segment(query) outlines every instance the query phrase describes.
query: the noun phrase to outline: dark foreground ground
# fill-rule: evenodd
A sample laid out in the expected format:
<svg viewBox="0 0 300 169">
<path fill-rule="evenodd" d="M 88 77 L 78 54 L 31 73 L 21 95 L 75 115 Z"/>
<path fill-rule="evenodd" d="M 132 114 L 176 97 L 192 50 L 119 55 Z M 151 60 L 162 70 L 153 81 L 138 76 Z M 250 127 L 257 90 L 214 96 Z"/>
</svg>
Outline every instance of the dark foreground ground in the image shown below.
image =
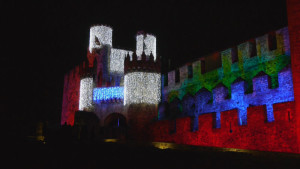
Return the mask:
<svg viewBox="0 0 300 169">
<path fill-rule="evenodd" d="M 88 144 L 84 143 L 57 143 L 53 144 L 47 143 L 45 144 L 37 142 L 25 142 L 21 143 L 15 143 L 1 146 L 7 150 L 3 159 L 2 168 L 9 168 L 14 169 L 19 168 L 42 169 L 107 169 L 111 168 L 126 169 L 130 169 L 134 168 L 141 169 L 161 169 L 170 168 L 174 169 L 209 168 L 254 168 L 261 168 L 265 169 L 270 168 L 300 168 L 300 155 L 283 153 L 276 153 L 238 150 L 234 149 L 226 149 L 202 147 L 186 146 L 162 143 L 139 144 L 131 142 L 127 143 L 117 142 L 101 142 Z"/>
</svg>

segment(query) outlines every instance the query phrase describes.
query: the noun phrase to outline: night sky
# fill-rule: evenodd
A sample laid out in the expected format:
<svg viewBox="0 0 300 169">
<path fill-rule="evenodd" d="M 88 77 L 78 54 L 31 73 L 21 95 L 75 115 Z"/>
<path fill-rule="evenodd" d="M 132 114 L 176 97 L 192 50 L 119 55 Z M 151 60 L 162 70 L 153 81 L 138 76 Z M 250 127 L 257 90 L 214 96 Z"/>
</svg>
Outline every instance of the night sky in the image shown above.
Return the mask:
<svg viewBox="0 0 300 169">
<path fill-rule="evenodd" d="M 64 74 L 84 60 L 87 52 L 90 26 L 96 24 L 103 24 L 110 25 L 113 29 L 113 46 L 117 48 L 135 50 L 135 35 L 140 29 L 157 36 L 157 52 L 163 59 L 164 64 L 170 58 L 173 68 L 215 51 L 220 51 L 271 31 L 287 26 L 286 4 L 284 0 L 278 1 L 265 0 L 257 1 L 243 1 L 233 2 L 216 0 L 204 1 L 173 1 L 169 0 L 158 2 L 150 1 L 146 3 L 140 1 L 136 2 L 104 0 L 95 2 L 85 1 L 84 2 L 64 1 L 57 3 L 50 1 L 34 3 L 24 2 L 9 2 L 9 4 L 1 4 L 1 19 L 4 36 L 1 41 L 6 41 L 1 56 L 1 72 L 4 84 L 1 90 L 1 104 L 2 110 L 1 119 L 8 123 L 12 122 L 21 126 L 33 126 L 38 120 L 47 121 L 52 124 L 59 123 L 62 103 L 63 85 Z M 167 71 L 167 64 L 163 70 Z"/>
</svg>

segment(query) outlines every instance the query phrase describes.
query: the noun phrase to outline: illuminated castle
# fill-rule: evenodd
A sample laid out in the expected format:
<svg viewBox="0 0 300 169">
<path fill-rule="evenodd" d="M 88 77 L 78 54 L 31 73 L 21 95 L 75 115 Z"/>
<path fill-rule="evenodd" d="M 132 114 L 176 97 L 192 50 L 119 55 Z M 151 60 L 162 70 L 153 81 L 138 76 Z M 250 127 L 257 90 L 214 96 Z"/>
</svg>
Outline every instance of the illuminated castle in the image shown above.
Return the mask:
<svg viewBox="0 0 300 169">
<path fill-rule="evenodd" d="M 88 55 L 87 54 L 88 61 L 77 67 L 65 77 L 64 100 L 62 118 L 61 123 L 74 124 L 75 114 L 76 111 L 82 111 L 93 112 L 99 120 L 100 126 L 115 125 L 114 120 L 118 119 L 117 125 L 120 125 L 120 119 L 122 124 L 129 124 L 129 118 L 134 111 L 133 109 L 138 109 L 141 107 L 146 106 L 149 112 L 149 105 L 153 109 L 152 113 L 146 112 L 149 114 L 157 114 L 156 109 L 161 99 L 161 84 L 160 59 L 156 53 L 156 37 L 152 35 L 139 32 L 136 37 L 136 52 L 120 49 L 116 49 L 112 47 L 112 28 L 102 25 L 90 27 L 90 41 Z M 139 108 L 134 108 L 137 104 Z"/>
<path fill-rule="evenodd" d="M 271 32 L 220 52 L 216 52 L 164 74 L 160 72 L 161 65 L 160 60 L 156 52 L 156 36 L 139 32 L 136 37 L 136 52 L 112 48 L 112 28 L 105 26 L 93 26 L 90 30 L 90 43 L 87 57 L 88 61 L 72 70 L 65 76 L 65 80 L 62 116 L 61 123 L 65 123 L 72 125 L 84 125 L 105 128 L 106 132 L 112 132 L 111 127 L 126 126 L 132 138 L 143 137 L 144 140 L 155 141 L 173 142 L 183 144 L 261 150 L 300 153 L 300 95 L 299 66 L 300 44 L 299 25 L 300 14 L 297 10 L 300 6 L 300 2 L 288 2 L 289 20 L 288 27 Z M 98 120 L 80 120 L 89 113 Z"/>
</svg>

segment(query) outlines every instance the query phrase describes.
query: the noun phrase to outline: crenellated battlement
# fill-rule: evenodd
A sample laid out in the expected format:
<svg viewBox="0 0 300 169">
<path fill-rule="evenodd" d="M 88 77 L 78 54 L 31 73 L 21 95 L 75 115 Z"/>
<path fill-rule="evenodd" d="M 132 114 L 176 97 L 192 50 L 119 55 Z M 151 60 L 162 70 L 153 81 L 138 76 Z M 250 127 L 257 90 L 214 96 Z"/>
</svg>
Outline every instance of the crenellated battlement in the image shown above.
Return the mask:
<svg viewBox="0 0 300 169">
<path fill-rule="evenodd" d="M 270 85 L 271 77 L 263 72 L 258 72 L 252 79 L 252 86 L 253 88 L 251 93 L 246 93 L 247 86 L 249 86 L 248 82 L 241 78 L 238 78 L 230 84 L 230 93 L 228 88 L 221 82 L 210 91 L 204 88 L 198 91 L 195 95 L 187 94 L 180 100 L 176 97 L 168 104 L 160 105 L 165 109 L 160 109 L 159 116 L 162 119 L 152 124 L 150 131 L 153 136 L 153 141 L 172 142 L 179 144 L 184 144 L 208 146 L 258 150 L 299 153 L 299 144 L 297 143 L 299 136 L 297 129 L 297 119 L 299 118 L 295 110 L 294 91 L 291 67 L 289 65 L 279 71 L 277 77 L 278 87 L 274 88 Z M 176 114 L 174 119 L 174 111 Z"/>
<path fill-rule="evenodd" d="M 150 55 L 148 60 L 144 51 L 141 56 L 141 60 L 138 60 L 136 53 L 133 53 L 132 56 L 132 60 L 130 60 L 130 56 L 128 53 L 127 55 L 124 62 L 124 74 L 131 72 L 153 72 L 160 73 L 160 71 L 161 63 L 159 58 L 155 61 L 154 62 L 154 57 L 151 51 Z"/>
<path fill-rule="evenodd" d="M 215 122 L 217 117 L 216 113 L 210 113 L 202 114 L 197 117 L 192 118 L 190 117 L 184 117 L 173 120 L 163 120 L 153 123 L 150 130 L 153 137 L 153 141 L 162 142 L 171 142 L 179 144 L 184 144 L 205 146 L 247 149 L 267 151 L 275 151 L 282 152 L 299 153 L 299 146 L 297 143 L 298 136 L 296 123 L 297 115 L 294 108 L 296 102 L 291 102 L 273 104 L 275 121 L 270 123 L 266 121 L 266 106 L 257 106 L 249 107 L 245 110 L 247 111 L 248 125 L 238 125 L 238 111 L 235 109 L 222 112 L 220 116 L 221 128 L 215 128 Z M 197 130 L 193 130 L 196 125 Z"/>
<path fill-rule="evenodd" d="M 252 78 L 259 72 L 263 71 L 271 77 L 271 87 L 274 88 L 278 87 L 277 76 L 278 72 L 290 63 L 289 35 L 287 27 L 286 27 L 257 38 L 250 40 L 231 48 L 205 56 L 191 63 L 189 63 L 165 74 L 162 76 L 164 89 L 163 88 L 164 101 L 172 101 L 173 98 L 177 97 L 181 100 L 186 93 L 194 94 L 202 88 L 206 88 L 210 91 L 220 83 L 223 83 L 226 87 L 230 89 L 231 83 L 237 79 L 241 78 L 248 82 L 247 92 L 251 92 L 252 88 Z M 231 90 L 229 90 L 230 95 Z"/>
<path fill-rule="evenodd" d="M 238 79 L 231 84 L 231 92 L 229 95 L 229 89 L 225 85 L 221 83 L 214 88 L 211 92 L 207 90 L 199 90 L 195 95 L 185 94 L 189 96 L 189 97 L 184 96 L 180 103 L 175 103 L 182 105 L 183 116 L 197 116 L 202 114 L 211 113 L 216 113 L 216 127 L 219 128 L 221 124 L 220 125 L 220 120 L 221 112 L 227 111 L 231 110 L 236 109 L 238 113 L 238 117 L 239 125 L 247 125 L 247 108 L 254 106 L 258 106 L 265 105 L 267 114 L 267 121 L 270 122 L 274 121 L 273 104 L 285 102 L 294 101 L 294 96 L 292 75 L 290 67 L 286 67 L 278 73 L 278 82 L 279 86 L 273 89 L 269 87 L 270 76 L 269 76 L 264 73 L 259 73 L 252 79 L 253 89 L 253 93 L 245 93 L 247 86 L 247 82 L 242 79 Z M 191 112 L 191 108 L 194 104 L 194 112 Z M 160 117 L 164 117 L 161 114 Z"/>
<path fill-rule="evenodd" d="M 137 56 L 134 52 L 130 61 L 129 53 L 126 57 L 124 63 L 124 105 L 139 104 L 141 103 L 149 105 L 156 105 L 160 102 L 161 98 L 161 82 L 160 63 L 160 59 L 156 59 L 154 62 L 154 57 L 151 52 L 148 60 L 144 51 L 141 56 L 141 60 L 138 60 Z"/>
</svg>

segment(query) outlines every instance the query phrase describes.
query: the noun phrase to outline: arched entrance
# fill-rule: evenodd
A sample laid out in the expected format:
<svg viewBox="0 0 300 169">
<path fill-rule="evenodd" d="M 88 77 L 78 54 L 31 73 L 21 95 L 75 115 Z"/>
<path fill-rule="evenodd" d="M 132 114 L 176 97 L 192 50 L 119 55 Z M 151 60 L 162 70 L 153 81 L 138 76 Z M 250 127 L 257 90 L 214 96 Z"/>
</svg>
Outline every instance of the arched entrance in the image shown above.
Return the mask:
<svg viewBox="0 0 300 169">
<path fill-rule="evenodd" d="M 104 130 L 105 138 L 123 139 L 125 139 L 127 134 L 127 122 L 125 116 L 119 113 L 113 113 L 106 117 L 106 118 L 104 121 L 104 126 L 105 132 Z"/>
</svg>

